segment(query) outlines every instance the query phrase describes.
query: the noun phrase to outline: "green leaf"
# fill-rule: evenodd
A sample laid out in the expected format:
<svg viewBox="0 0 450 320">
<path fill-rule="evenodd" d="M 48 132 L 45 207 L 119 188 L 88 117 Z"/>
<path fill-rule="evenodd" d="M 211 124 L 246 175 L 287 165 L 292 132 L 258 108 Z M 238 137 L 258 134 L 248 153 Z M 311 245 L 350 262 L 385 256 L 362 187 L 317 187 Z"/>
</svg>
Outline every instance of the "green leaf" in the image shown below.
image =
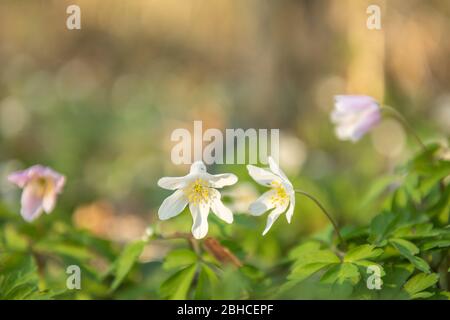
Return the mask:
<svg viewBox="0 0 450 320">
<path fill-rule="evenodd" d="M 397 249 L 400 254 L 406 258 L 418 269 L 426 273 L 430 273 L 430 268 L 427 262 L 421 258 L 414 255 L 419 254 L 419 249 L 413 243 L 403 239 L 390 239 L 390 243 Z"/>
<path fill-rule="evenodd" d="M 417 224 L 405 226 L 398 228 L 393 234 L 394 238 L 413 239 L 417 239 L 430 237 L 434 237 L 439 235 L 439 230 L 433 229 L 433 224 L 429 223 L 420 223 L 422 224 Z"/>
<path fill-rule="evenodd" d="M 176 249 L 178 250 L 174 250 L 168 254 L 167 255 L 164 262 L 163 267 L 165 270 L 169 270 L 184 267 L 188 265 L 190 265 L 196 262 L 197 260 L 197 256 L 192 250 L 184 249 Z"/>
<path fill-rule="evenodd" d="M 450 175 L 450 161 L 448 161 L 440 160 L 435 166 L 428 177 L 422 181 L 421 186 L 420 184 L 420 189 L 423 194 L 428 194 L 434 186 L 438 184 L 440 180 Z"/>
<path fill-rule="evenodd" d="M 2 267 L 6 265 L 10 267 L 5 270 L 2 268 L 0 276 L 0 300 L 17 300 L 30 299 L 37 300 L 48 299 L 54 296 L 54 293 L 50 291 L 44 292 L 40 291 L 38 286 L 39 280 L 37 272 L 37 268 L 31 256 L 15 255 L 3 255 L 0 264 Z"/>
<path fill-rule="evenodd" d="M 322 277 L 320 281 L 321 283 L 334 284 L 340 284 L 349 283 L 355 286 L 359 281 L 361 276 L 359 272 L 358 267 L 353 264 L 349 263 L 341 263 L 343 264 L 336 265 L 329 269 Z"/>
<path fill-rule="evenodd" d="M 398 239 L 394 238 L 389 241 L 401 254 L 406 255 L 415 255 L 419 253 L 419 248 L 412 243 L 412 242 L 402 239 Z"/>
<path fill-rule="evenodd" d="M 298 246 L 291 250 L 289 254 L 289 258 L 292 260 L 300 258 L 305 254 L 309 252 L 314 252 L 320 250 L 321 245 L 319 242 L 315 241 L 311 241 L 302 244 Z"/>
<path fill-rule="evenodd" d="M 320 249 L 320 243 L 315 241 L 302 244 L 291 251 L 289 255 L 290 259 L 296 259 L 291 269 L 291 273 L 288 275 L 288 279 L 298 282 L 302 281 L 325 267 L 335 264 L 340 263 L 340 259 L 329 249 Z"/>
<path fill-rule="evenodd" d="M 322 263 L 318 262 L 316 263 L 311 263 L 303 265 L 300 265 L 293 269 L 293 271 L 288 275 L 288 279 L 291 280 L 295 280 L 298 282 L 302 281 L 315 273 L 328 266 L 330 266 L 330 263 Z"/>
<path fill-rule="evenodd" d="M 410 278 L 404 286 L 404 290 L 412 297 L 413 297 L 420 292 L 436 284 L 439 279 L 438 275 L 434 273 L 430 274 L 420 273 Z"/>
<path fill-rule="evenodd" d="M 348 251 L 344 258 L 344 262 L 355 262 L 360 260 L 364 260 L 377 257 L 383 253 L 383 249 L 377 248 L 373 245 L 365 244 L 367 245 L 362 245 L 354 248 Z"/>
<path fill-rule="evenodd" d="M 377 244 L 382 244 L 382 242 L 394 229 L 397 218 L 397 216 L 390 212 L 385 212 L 378 215 L 372 219 L 369 230 L 370 237 L 369 238 L 370 241 Z"/>
<path fill-rule="evenodd" d="M 207 264 L 201 263 L 200 268 L 197 284 L 195 291 L 195 299 L 207 299 L 211 298 L 214 286 L 218 285 L 219 280 L 217 276 L 211 268 Z"/>
<path fill-rule="evenodd" d="M 434 154 L 440 149 L 440 145 L 436 143 L 434 144 L 430 144 L 426 146 L 426 150 L 418 152 L 416 156 L 408 163 L 406 167 L 408 171 L 412 172 L 423 173 L 429 173 L 431 168 L 433 168 L 432 163 L 429 159 L 432 159 Z"/>
<path fill-rule="evenodd" d="M 307 243 L 296 248 L 291 252 L 290 257 L 296 259 L 294 263 L 294 268 L 300 266 L 312 263 L 326 263 L 331 264 L 340 262 L 340 259 L 331 250 L 327 249 L 320 249 L 320 245 L 316 243 Z"/>
<path fill-rule="evenodd" d="M 162 284 L 160 289 L 162 296 L 169 299 L 176 300 L 181 300 L 186 299 L 197 268 L 197 264 L 193 264 L 177 272 L 170 277 Z"/>
<path fill-rule="evenodd" d="M 422 250 L 426 251 L 431 249 L 438 248 L 446 248 L 450 247 L 450 239 L 441 239 L 439 240 L 434 240 L 426 242 L 422 245 Z"/>
<path fill-rule="evenodd" d="M 385 193 L 389 186 L 396 182 L 397 178 L 399 177 L 392 175 L 388 176 L 384 176 L 375 181 L 370 184 L 370 189 L 368 190 L 363 198 L 360 203 L 361 208 L 364 208 L 370 204 L 371 204 L 378 199 L 377 198 L 381 197 L 383 193 Z"/>
<path fill-rule="evenodd" d="M 44 241 L 36 244 L 35 249 L 39 251 L 57 254 L 63 256 L 76 259 L 82 261 L 84 261 L 94 257 L 93 253 L 87 248 L 79 245 L 68 243 L 53 241 Z"/>
<path fill-rule="evenodd" d="M 384 283 L 388 286 L 399 288 L 404 285 L 407 280 L 412 274 L 414 271 L 414 266 L 408 263 L 406 264 L 397 264 L 384 267 L 386 275 L 383 279 Z"/>
<path fill-rule="evenodd" d="M 18 233 L 16 229 L 10 224 L 6 224 L 4 227 L 4 238 L 7 248 L 17 251 L 25 251 L 28 247 L 27 238 L 23 235 Z"/>
<path fill-rule="evenodd" d="M 114 272 L 115 278 L 111 286 L 111 290 L 117 289 L 131 269 L 139 257 L 143 250 L 147 242 L 140 240 L 128 244 L 119 256 L 115 263 L 114 268 Z"/>
<path fill-rule="evenodd" d="M 405 190 L 412 200 L 416 203 L 420 203 L 422 198 L 422 195 L 419 189 L 419 177 L 416 175 L 408 175 L 405 180 L 404 183 Z"/>
<path fill-rule="evenodd" d="M 424 291 L 419 293 L 418 293 L 411 296 L 411 299 L 423 299 L 428 298 L 434 295 L 433 293 Z"/>
<path fill-rule="evenodd" d="M 384 265 L 385 275 L 383 278 L 383 283 L 379 298 L 382 299 L 396 299 L 408 299 L 409 295 L 403 290 L 403 286 L 411 275 L 415 269 L 413 265 L 409 263 L 400 264 L 396 264 L 388 265 Z"/>
</svg>

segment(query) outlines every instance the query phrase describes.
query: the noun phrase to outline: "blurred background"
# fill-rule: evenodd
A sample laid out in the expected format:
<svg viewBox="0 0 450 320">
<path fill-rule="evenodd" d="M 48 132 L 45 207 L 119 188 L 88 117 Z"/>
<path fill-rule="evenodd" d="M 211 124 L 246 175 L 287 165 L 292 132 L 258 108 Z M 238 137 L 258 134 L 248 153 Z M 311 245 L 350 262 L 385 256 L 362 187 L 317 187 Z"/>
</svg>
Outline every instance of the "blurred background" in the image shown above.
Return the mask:
<svg viewBox="0 0 450 320">
<path fill-rule="evenodd" d="M 231 1 L 227 0 L 41 1 L 2 0 L 0 4 L 0 195 L 8 207 L 18 212 L 19 191 L 4 179 L 7 173 L 38 163 L 50 166 L 67 176 L 66 188 L 51 219 L 64 219 L 101 237 L 122 243 L 141 237 L 147 226 L 157 226 L 164 232 L 178 231 L 189 232 L 192 218 L 186 213 L 163 223 L 157 222 L 157 207 L 170 192 L 158 188 L 156 182 L 162 176 L 184 175 L 189 167 L 172 165 L 170 133 L 177 128 L 193 129 L 193 120 L 202 120 L 204 128 L 279 128 L 281 132 L 281 165 L 297 186 L 321 198 L 340 224 L 358 225 L 369 221 L 378 208 L 364 206 L 365 195 L 371 181 L 378 177 L 391 174 L 396 164 L 410 156 L 417 148 L 398 123 L 387 119 L 358 144 L 337 141 L 329 118 L 335 94 L 367 94 L 401 111 L 411 122 L 425 141 L 445 141 L 450 133 L 450 2 L 445 0 L 343 1 Z M 251 183 L 244 183 L 225 191 L 228 199 L 233 198 L 233 208 L 250 229 L 228 229 L 232 232 L 250 235 L 241 243 L 249 254 L 262 247 L 260 257 L 270 259 L 280 255 L 283 242 L 287 247 L 298 242 L 299 237 L 323 230 L 329 223 L 308 200 L 299 201 L 290 227 L 282 218 L 265 238 L 259 237 L 265 224 L 265 217 L 246 219 L 246 208 L 263 190 Z M 81 7 L 81 30 L 68 30 L 66 7 L 75 3 Z M 373 3 L 381 7 L 381 30 L 368 30 L 366 8 Z M 244 165 L 226 165 L 208 170 L 237 173 L 243 182 L 249 180 Z M 150 250 L 149 259 L 155 254 L 164 254 L 164 249 Z M 218 227 L 210 228 L 213 235 Z"/>
</svg>

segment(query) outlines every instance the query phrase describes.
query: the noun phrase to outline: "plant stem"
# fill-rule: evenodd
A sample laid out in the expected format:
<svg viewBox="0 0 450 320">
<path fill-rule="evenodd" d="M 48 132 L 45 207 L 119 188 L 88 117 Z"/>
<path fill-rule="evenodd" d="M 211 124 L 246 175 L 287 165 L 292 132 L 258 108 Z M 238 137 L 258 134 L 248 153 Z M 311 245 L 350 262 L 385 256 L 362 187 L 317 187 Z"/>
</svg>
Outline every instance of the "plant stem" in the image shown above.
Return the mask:
<svg viewBox="0 0 450 320">
<path fill-rule="evenodd" d="M 208 237 L 203 240 L 203 248 L 210 252 L 220 263 L 225 264 L 231 262 L 234 266 L 238 267 L 242 267 L 243 263 L 226 247 L 220 244 L 218 240 L 212 237 Z M 165 235 L 157 234 L 156 239 L 162 240 L 183 239 L 187 240 L 188 244 L 190 245 L 192 250 L 196 253 L 199 258 L 201 258 L 202 248 L 199 241 L 192 236 L 192 234 L 188 233 L 177 232 L 170 235 Z"/>
<path fill-rule="evenodd" d="M 400 122 L 404 127 L 404 128 L 410 132 L 410 133 L 425 152 L 427 150 L 426 146 L 420 138 L 413 128 L 408 122 L 403 115 L 394 108 L 385 105 L 381 107 L 381 110 L 384 111 L 389 115 L 390 115 Z"/>
<path fill-rule="evenodd" d="M 320 201 L 310 194 L 301 190 L 296 189 L 295 192 L 302 195 L 306 196 L 316 204 L 326 216 L 329 220 L 333 226 L 336 233 L 341 243 L 345 245 L 345 241 L 341 235 L 340 230 L 337 224 L 328 212 L 320 202 Z"/>
<path fill-rule="evenodd" d="M 201 254 L 200 249 L 200 247 L 197 240 L 189 233 L 176 232 L 176 233 L 169 235 L 163 235 L 157 234 L 155 239 L 164 240 L 183 239 L 187 241 L 191 248 L 198 256 Z"/>
</svg>

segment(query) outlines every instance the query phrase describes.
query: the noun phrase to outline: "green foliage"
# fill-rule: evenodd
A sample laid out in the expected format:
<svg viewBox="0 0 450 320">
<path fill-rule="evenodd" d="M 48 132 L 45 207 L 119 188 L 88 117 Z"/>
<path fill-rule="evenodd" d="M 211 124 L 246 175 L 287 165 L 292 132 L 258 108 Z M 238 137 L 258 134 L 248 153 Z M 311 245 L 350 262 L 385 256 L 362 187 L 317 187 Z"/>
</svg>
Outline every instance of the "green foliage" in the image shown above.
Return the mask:
<svg viewBox="0 0 450 320">
<path fill-rule="evenodd" d="M 348 242 L 346 247 L 341 242 L 330 246 L 315 242 L 307 242 L 292 249 L 289 256 L 292 262 L 286 283 L 280 286 L 279 297 L 289 297 L 353 298 L 366 299 L 419 299 L 448 297 L 449 274 L 442 268 L 448 263 L 450 242 L 448 221 L 449 217 L 450 205 L 448 178 L 450 174 L 449 162 L 437 158 L 435 154 L 438 150 L 438 145 L 430 145 L 426 151 L 418 154 L 404 166 L 398 168 L 397 173 L 402 179 L 387 178 L 374 185 L 363 202 L 374 201 L 385 189 L 391 189 L 391 193 L 380 213 L 373 218 L 366 232 L 349 232 L 343 233 Z M 370 265 L 379 267 L 382 284 L 380 290 L 369 289 L 370 275 L 367 270 Z M 310 290 L 315 290 L 315 295 L 311 294 Z"/>
<path fill-rule="evenodd" d="M 151 240 L 137 240 L 123 245 L 94 236 L 86 231 L 75 229 L 70 222 L 58 219 L 57 212 L 30 225 L 0 205 L 0 299 L 7 299 L 162 299 L 262 299 L 273 298 L 370 299 L 448 299 L 450 234 L 448 222 L 450 209 L 449 162 L 437 158 L 438 147 L 431 145 L 426 152 L 419 153 L 405 165 L 398 168 L 392 175 L 373 185 L 373 190 L 368 190 L 368 196 L 362 197 L 364 212 L 370 209 L 378 211 L 367 225 L 346 225 L 340 230 L 346 243 L 340 243 L 330 226 L 313 235 L 301 233 L 290 238 L 278 230 L 287 230 L 293 226 L 284 225 L 281 218 L 266 237 L 261 237 L 252 217 L 237 214 L 233 226 L 224 226 L 211 218 L 210 230 L 216 240 L 213 247 L 207 245 L 206 240 L 198 241 L 187 236 L 166 238 L 158 232 Z M 66 286 L 66 267 L 74 264 L 80 266 L 82 273 L 82 290 L 69 290 Z M 147 249 L 158 252 L 162 256 L 148 260 L 142 259 Z M 380 289 L 375 289 L 374 275 L 379 276 Z"/>
<path fill-rule="evenodd" d="M 0 255 L 0 264 L 4 266 L 8 265 L 8 270 L 6 269 L 2 270 L 2 274 L 0 276 L 0 298 L 7 300 L 18 300 L 29 299 L 38 300 L 49 299 L 57 295 L 53 292 L 48 290 L 40 290 L 39 285 L 39 279 L 37 273 L 37 267 L 31 257 L 22 257 L 15 255 Z"/>
<path fill-rule="evenodd" d="M 144 248 L 146 243 L 145 241 L 139 240 L 130 244 L 126 246 L 115 262 L 113 269 L 115 277 L 110 289 L 115 290 L 119 286 L 129 272 L 136 261 L 138 259 Z"/>
<path fill-rule="evenodd" d="M 419 298 L 426 298 L 431 297 L 434 293 L 424 291 L 435 284 L 439 280 L 439 276 L 436 274 L 431 274 L 419 273 L 414 276 L 410 279 L 407 282 L 404 286 L 405 291 L 409 294 L 412 299 Z"/>
</svg>

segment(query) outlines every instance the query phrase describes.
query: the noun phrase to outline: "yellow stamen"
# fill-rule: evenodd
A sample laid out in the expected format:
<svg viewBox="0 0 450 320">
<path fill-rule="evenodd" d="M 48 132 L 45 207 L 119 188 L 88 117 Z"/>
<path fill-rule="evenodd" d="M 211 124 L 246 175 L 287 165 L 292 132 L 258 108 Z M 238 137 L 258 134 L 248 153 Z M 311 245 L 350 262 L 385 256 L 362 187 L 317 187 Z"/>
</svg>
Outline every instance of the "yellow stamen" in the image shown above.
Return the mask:
<svg viewBox="0 0 450 320">
<path fill-rule="evenodd" d="M 184 190 L 184 193 L 188 201 L 193 204 L 208 203 L 211 199 L 212 196 L 211 191 L 208 184 L 205 180 L 198 178 L 187 186 Z"/>
<path fill-rule="evenodd" d="M 280 205 L 280 206 L 285 205 L 289 202 L 289 196 L 285 188 L 281 183 L 277 181 L 273 181 L 271 184 L 274 191 L 275 189 L 276 193 L 277 194 L 272 195 L 271 200 L 272 202 L 275 206 Z"/>
</svg>

